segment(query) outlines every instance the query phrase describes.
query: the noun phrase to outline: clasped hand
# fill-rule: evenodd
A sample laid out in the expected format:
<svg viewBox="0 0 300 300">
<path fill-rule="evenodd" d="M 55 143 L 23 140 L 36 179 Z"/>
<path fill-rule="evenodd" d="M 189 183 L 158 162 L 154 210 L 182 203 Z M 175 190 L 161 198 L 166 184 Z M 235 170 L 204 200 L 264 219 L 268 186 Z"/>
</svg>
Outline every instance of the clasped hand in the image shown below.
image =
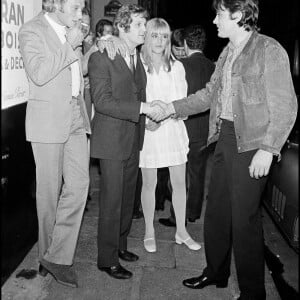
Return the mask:
<svg viewBox="0 0 300 300">
<path fill-rule="evenodd" d="M 143 103 L 144 107 L 144 109 L 143 113 L 144 113 L 151 119 L 156 122 L 159 122 L 167 118 L 172 114 L 171 109 L 168 104 L 164 102 L 159 100 L 155 100 L 150 103 Z"/>
</svg>

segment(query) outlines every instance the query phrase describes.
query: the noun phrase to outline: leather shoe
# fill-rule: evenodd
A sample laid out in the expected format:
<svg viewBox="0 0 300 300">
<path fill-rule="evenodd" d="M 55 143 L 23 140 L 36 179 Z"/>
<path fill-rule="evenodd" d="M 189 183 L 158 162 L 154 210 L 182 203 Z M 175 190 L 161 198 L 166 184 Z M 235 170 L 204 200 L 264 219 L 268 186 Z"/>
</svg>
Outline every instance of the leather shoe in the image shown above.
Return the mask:
<svg viewBox="0 0 300 300">
<path fill-rule="evenodd" d="M 40 263 L 39 268 L 38 272 L 40 276 L 41 274 L 42 277 L 46 277 L 48 273 L 48 272 Z"/>
<path fill-rule="evenodd" d="M 43 273 L 44 275 L 46 271 L 50 273 L 58 283 L 68 286 L 73 287 L 78 287 L 77 276 L 72 266 L 66 265 L 56 264 L 48 261 L 44 259 L 41 259 L 40 264 L 44 270 L 43 269 Z"/>
<path fill-rule="evenodd" d="M 118 252 L 119 258 L 125 261 L 129 262 L 133 262 L 138 260 L 140 258 L 135 254 L 126 250 L 119 250 Z"/>
<path fill-rule="evenodd" d="M 99 270 L 102 271 L 106 272 L 108 275 L 116 279 L 127 279 L 131 278 L 133 274 L 129 271 L 127 270 L 119 264 L 118 265 L 109 267 L 98 267 Z"/>
<path fill-rule="evenodd" d="M 201 289 L 207 286 L 212 285 L 216 285 L 217 288 L 226 288 L 228 285 L 228 279 L 220 280 L 213 280 L 203 275 L 200 275 L 202 276 L 190 278 L 185 280 L 183 280 L 183 285 L 189 288 L 196 289 Z"/>
<path fill-rule="evenodd" d="M 176 222 L 175 222 L 169 218 L 160 218 L 159 221 L 159 223 L 165 226 L 170 227 L 176 227 Z"/>
</svg>

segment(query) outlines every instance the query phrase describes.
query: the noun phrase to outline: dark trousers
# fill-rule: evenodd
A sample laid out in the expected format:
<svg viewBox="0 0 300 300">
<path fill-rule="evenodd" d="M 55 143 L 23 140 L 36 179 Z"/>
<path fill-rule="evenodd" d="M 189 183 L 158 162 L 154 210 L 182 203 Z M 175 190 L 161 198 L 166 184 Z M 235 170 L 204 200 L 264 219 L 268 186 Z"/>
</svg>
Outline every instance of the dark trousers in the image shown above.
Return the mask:
<svg viewBox="0 0 300 300">
<path fill-rule="evenodd" d="M 137 141 L 133 147 L 133 150 L 129 159 L 123 161 L 100 159 L 101 176 L 100 181 L 99 217 L 98 224 L 98 267 L 107 267 L 119 264 L 118 250 L 127 250 L 127 237 L 131 228 L 135 194 L 136 184 L 138 172 L 139 156 Z"/>
<path fill-rule="evenodd" d="M 186 212 L 187 218 L 200 218 L 201 214 L 204 194 L 206 165 L 208 156 L 208 150 L 206 146 L 201 142 L 197 142 L 193 143 L 190 143 L 189 148 L 187 167 L 187 186 L 188 190 L 187 197 L 187 203 Z"/>
<path fill-rule="evenodd" d="M 242 296 L 251 299 L 265 299 L 264 274 L 264 255 L 262 222 L 261 218 L 260 203 L 261 196 L 266 182 L 266 177 L 259 179 L 251 178 L 249 174 L 249 166 L 256 150 L 238 153 L 233 122 L 224 120 L 222 123 L 220 136 L 214 154 L 212 172 L 209 187 L 207 204 L 204 222 L 204 241 L 207 266 L 204 271 L 204 275 L 216 279 L 224 279 L 230 276 L 231 253 L 233 248 L 239 286 Z"/>
<path fill-rule="evenodd" d="M 141 198 L 142 180 L 142 175 L 141 170 L 139 167 L 138 173 L 136 186 L 135 193 L 135 197 L 133 213 L 136 214 L 138 214 L 140 212 L 141 202 Z"/>
</svg>

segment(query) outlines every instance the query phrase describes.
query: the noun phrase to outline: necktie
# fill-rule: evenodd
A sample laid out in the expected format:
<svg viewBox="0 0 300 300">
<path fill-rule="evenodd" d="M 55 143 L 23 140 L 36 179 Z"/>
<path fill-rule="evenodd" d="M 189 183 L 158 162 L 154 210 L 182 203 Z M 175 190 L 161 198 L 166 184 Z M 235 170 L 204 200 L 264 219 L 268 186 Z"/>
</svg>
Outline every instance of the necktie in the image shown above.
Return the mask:
<svg viewBox="0 0 300 300">
<path fill-rule="evenodd" d="M 133 54 L 131 55 L 130 56 L 130 69 L 132 72 L 134 76 L 135 73 L 135 67 L 134 58 L 134 54 Z"/>
</svg>

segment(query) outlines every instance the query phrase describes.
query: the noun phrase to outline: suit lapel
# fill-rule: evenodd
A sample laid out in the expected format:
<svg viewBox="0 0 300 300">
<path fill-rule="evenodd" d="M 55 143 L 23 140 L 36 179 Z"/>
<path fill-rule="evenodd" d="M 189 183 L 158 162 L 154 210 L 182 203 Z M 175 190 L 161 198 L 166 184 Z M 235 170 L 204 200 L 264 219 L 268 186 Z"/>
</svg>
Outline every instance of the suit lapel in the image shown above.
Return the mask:
<svg viewBox="0 0 300 300">
<path fill-rule="evenodd" d="M 62 43 L 61 42 L 59 38 L 54 30 L 46 19 L 43 12 L 41 12 L 38 16 L 39 19 L 43 26 L 45 26 L 45 31 L 47 38 L 48 41 L 52 40 L 50 41 L 53 41 L 48 43 L 48 44 L 53 46 L 54 49 L 56 49 L 61 46 Z"/>
<path fill-rule="evenodd" d="M 115 57 L 117 63 L 119 63 L 124 72 L 126 72 L 130 74 L 130 76 L 134 76 L 133 75 L 127 64 L 125 60 L 121 55 L 117 55 L 116 58 Z"/>
<path fill-rule="evenodd" d="M 137 84 L 138 84 L 140 88 L 144 88 L 146 84 L 147 79 L 144 67 L 140 57 L 140 55 L 141 54 L 137 53 L 137 60 L 135 76 L 135 80 Z"/>
</svg>

